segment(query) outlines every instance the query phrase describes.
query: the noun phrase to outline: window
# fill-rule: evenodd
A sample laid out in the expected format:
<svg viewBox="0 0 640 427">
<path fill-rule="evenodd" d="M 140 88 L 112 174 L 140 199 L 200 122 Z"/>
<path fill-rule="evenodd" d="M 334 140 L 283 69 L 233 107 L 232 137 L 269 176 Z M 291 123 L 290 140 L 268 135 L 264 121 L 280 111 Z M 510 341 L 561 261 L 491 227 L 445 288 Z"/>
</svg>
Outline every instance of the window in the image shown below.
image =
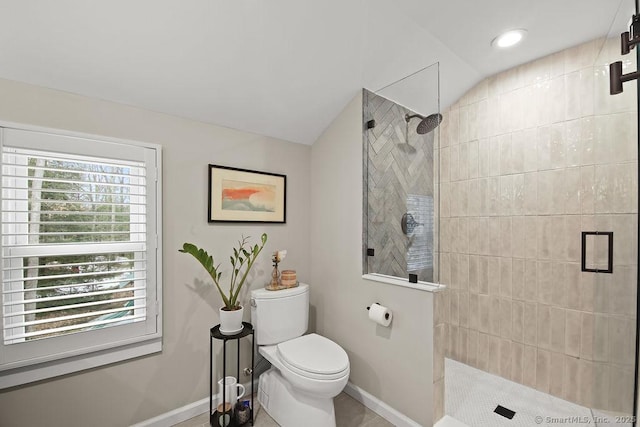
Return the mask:
<svg viewBox="0 0 640 427">
<path fill-rule="evenodd" d="M 160 149 L 156 146 L 97 140 L 15 129 L 1 128 L 2 134 L 2 210 L 1 214 L 2 302 L 2 335 L 0 345 L 0 388 L 75 370 L 69 363 L 83 357 L 85 368 L 161 350 L 160 298 L 161 294 L 159 237 L 160 191 L 159 179 Z M 24 376 L 25 366 L 37 371 Z M 119 348 L 126 356 L 116 355 Z"/>
</svg>

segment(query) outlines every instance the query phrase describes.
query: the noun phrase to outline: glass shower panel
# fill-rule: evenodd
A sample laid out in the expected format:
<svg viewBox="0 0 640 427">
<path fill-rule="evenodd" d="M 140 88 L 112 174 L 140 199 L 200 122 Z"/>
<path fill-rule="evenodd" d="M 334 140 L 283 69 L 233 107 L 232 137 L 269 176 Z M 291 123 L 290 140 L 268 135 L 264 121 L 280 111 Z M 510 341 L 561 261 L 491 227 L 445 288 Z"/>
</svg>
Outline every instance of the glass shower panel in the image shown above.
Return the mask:
<svg viewBox="0 0 640 427">
<path fill-rule="evenodd" d="M 587 260 L 592 262 L 598 272 L 582 272 L 583 303 L 589 311 L 582 313 L 583 340 L 578 372 L 583 383 L 585 406 L 591 407 L 595 416 L 608 416 L 609 422 L 598 422 L 597 425 L 608 425 L 617 421 L 624 421 L 633 414 L 634 392 L 636 325 L 638 218 L 638 134 L 637 88 L 635 81 L 625 83 L 623 94 L 609 95 L 609 63 L 622 60 L 624 74 L 636 70 L 636 51 L 622 57 L 620 50 L 620 35 L 633 13 L 633 1 L 623 2 L 617 18 L 623 25 L 614 23 L 608 37 L 597 42 L 593 78 L 594 95 L 591 150 L 587 158 L 591 162 L 584 166 L 583 182 L 585 200 L 592 203 L 592 214 L 583 217 L 583 231 L 594 231 L 598 233 L 587 248 Z M 593 255 L 588 254 L 588 249 L 593 249 Z M 624 418 L 616 420 L 616 415 Z"/>
<path fill-rule="evenodd" d="M 437 281 L 437 214 L 438 200 L 437 186 L 439 126 L 442 118 L 439 114 L 439 87 L 438 64 L 435 64 L 375 92 L 364 90 L 363 99 L 364 193 L 364 274 L 374 274 L 427 282 Z"/>
</svg>

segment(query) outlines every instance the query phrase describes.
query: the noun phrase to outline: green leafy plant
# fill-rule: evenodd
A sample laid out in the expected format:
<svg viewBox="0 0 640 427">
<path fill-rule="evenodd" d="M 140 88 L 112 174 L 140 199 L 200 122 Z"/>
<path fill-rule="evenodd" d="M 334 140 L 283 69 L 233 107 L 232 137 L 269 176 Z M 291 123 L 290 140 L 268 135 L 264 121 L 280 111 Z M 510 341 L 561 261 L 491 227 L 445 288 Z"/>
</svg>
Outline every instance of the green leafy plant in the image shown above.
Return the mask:
<svg viewBox="0 0 640 427">
<path fill-rule="evenodd" d="M 220 294 L 225 305 L 226 310 L 236 310 L 240 308 L 237 302 L 238 297 L 246 278 L 254 263 L 267 241 L 267 234 L 263 233 L 261 237 L 261 245 L 256 244 L 252 247 L 249 243 L 250 237 L 243 237 L 238 243 L 238 247 L 233 248 L 233 256 L 229 256 L 232 267 L 229 290 L 226 294 L 221 287 L 220 282 L 222 275 L 222 271 L 220 271 L 220 264 L 216 265 L 212 256 L 206 251 L 191 243 L 184 243 L 182 248 L 179 252 L 191 254 L 205 269 L 212 279 Z"/>
</svg>

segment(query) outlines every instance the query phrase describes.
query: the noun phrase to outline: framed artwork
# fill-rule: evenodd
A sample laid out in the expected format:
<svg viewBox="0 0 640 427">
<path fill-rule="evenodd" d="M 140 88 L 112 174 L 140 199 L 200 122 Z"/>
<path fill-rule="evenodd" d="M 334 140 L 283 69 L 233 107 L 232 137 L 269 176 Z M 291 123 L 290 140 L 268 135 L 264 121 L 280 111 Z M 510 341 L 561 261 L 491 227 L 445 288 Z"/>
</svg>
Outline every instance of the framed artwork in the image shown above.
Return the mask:
<svg viewBox="0 0 640 427">
<path fill-rule="evenodd" d="M 209 164 L 208 222 L 241 222 L 286 223 L 286 176 L 283 175 Z"/>
</svg>

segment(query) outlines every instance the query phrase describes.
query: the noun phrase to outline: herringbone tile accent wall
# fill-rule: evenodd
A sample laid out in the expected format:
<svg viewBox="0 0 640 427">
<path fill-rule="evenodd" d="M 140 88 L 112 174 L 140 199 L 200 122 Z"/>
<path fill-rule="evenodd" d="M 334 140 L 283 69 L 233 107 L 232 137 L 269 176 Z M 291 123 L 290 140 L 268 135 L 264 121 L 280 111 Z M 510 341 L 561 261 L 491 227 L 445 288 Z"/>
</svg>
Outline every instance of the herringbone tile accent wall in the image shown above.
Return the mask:
<svg viewBox="0 0 640 427">
<path fill-rule="evenodd" d="M 365 219 L 366 231 L 363 238 L 365 247 L 375 249 L 375 256 L 368 256 L 365 264 L 366 272 L 406 278 L 409 273 L 418 274 L 418 280 L 433 281 L 433 252 L 434 134 L 418 135 L 416 129 L 419 119 L 413 119 L 407 127 L 405 114 L 414 112 L 385 98 L 365 90 L 363 95 L 365 172 L 364 180 L 365 202 Z M 404 213 L 410 213 L 417 224 L 405 235 L 400 224 Z M 376 126 L 367 130 L 368 120 L 375 120 Z"/>
</svg>

